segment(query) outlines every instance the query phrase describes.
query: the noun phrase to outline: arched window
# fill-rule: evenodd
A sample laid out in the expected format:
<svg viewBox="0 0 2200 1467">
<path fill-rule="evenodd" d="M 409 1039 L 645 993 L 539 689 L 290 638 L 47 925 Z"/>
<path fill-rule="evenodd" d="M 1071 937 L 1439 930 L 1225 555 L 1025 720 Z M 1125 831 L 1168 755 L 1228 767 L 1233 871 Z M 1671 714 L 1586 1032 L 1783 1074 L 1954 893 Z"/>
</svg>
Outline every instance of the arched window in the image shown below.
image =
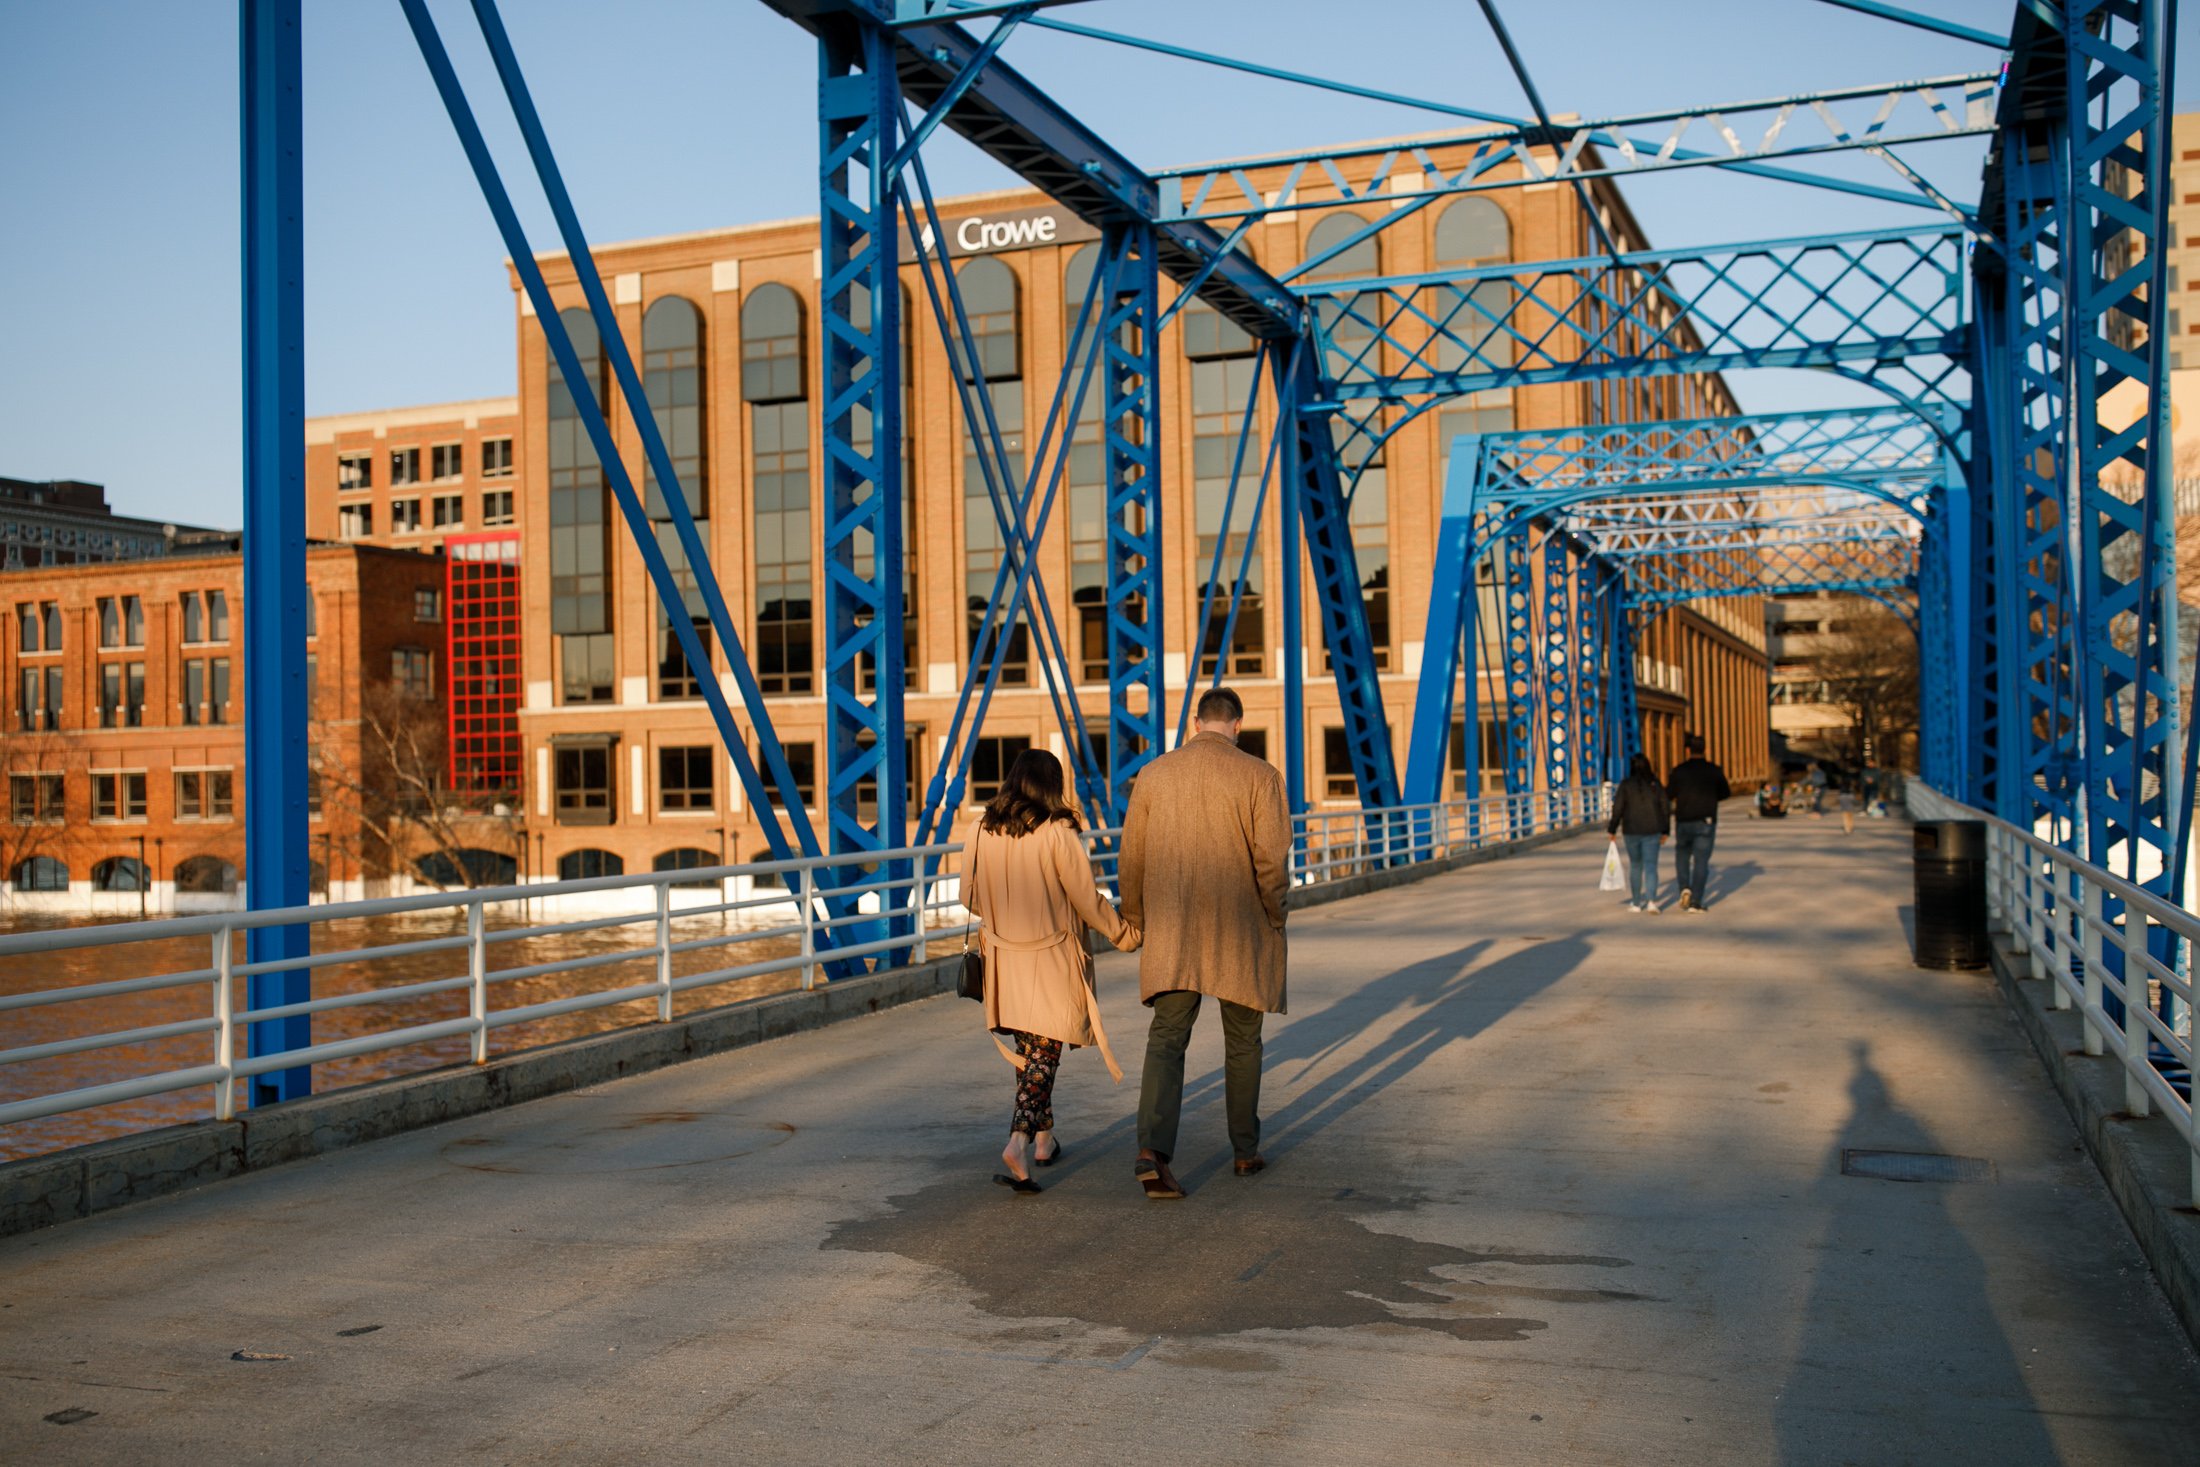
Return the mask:
<svg viewBox="0 0 2200 1467">
<path fill-rule="evenodd" d="M 1436 224 L 1434 258 L 1437 264 L 1479 265 L 1509 260 L 1511 253 L 1511 224 L 1502 206 L 1487 197 L 1472 195 L 1460 198 L 1444 209 Z"/>
<path fill-rule="evenodd" d="M 561 696 L 568 703 L 609 702 L 615 687 L 609 575 L 608 507 L 605 476 L 573 394 L 553 359 L 549 366 L 547 405 L 552 632 L 559 638 Z M 571 339 L 590 395 L 602 404 L 602 359 L 600 338 L 589 312 L 576 308 L 561 312 L 559 319 Z"/>
<path fill-rule="evenodd" d="M 964 381 L 989 402 L 1005 456 L 1005 464 L 992 455 L 984 421 L 967 422 L 964 466 L 966 588 L 971 656 L 975 662 L 990 658 L 992 649 L 983 629 L 985 609 L 1006 548 L 988 485 L 989 468 L 1004 497 L 1018 497 L 1025 477 L 1024 398 L 1021 376 L 1021 290 L 1013 270 L 998 257 L 984 256 L 967 261 L 958 272 L 959 290 L 975 344 L 975 362 L 958 346 L 954 354 Z M 1001 679 L 1004 684 L 1029 683 L 1028 629 L 1020 618 L 1009 637 Z"/>
<path fill-rule="evenodd" d="M 557 869 L 558 880 L 565 881 L 624 875 L 624 860 L 615 853 L 595 848 L 585 848 L 565 853 L 559 859 Z"/>
<path fill-rule="evenodd" d="M 806 393 L 804 309 L 801 299 L 788 287 L 773 282 L 750 292 L 742 308 L 743 398 L 749 403 L 757 620 L 754 655 L 761 691 L 779 694 L 809 693 L 814 687 L 812 635 L 810 419 Z"/>
<path fill-rule="evenodd" d="M 96 864 L 92 872 L 92 885 L 95 892 L 133 893 L 148 890 L 146 869 L 140 861 L 130 855 L 106 858 Z"/>
<path fill-rule="evenodd" d="M 657 872 L 694 870 L 713 867 L 719 863 L 714 853 L 698 848 L 677 848 L 660 853 L 653 859 L 653 870 Z M 718 882 L 708 878 L 682 880 L 671 884 L 677 887 L 715 888 Z"/>
<path fill-rule="evenodd" d="M 233 893 L 237 888 L 237 871 L 233 864 L 212 855 L 203 854 L 189 858 L 177 864 L 174 873 L 174 885 L 177 893 L 198 894 L 216 894 Z"/>
<path fill-rule="evenodd" d="M 1316 311 L 1335 345 L 1355 355 L 1374 339 L 1375 331 L 1370 319 L 1380 310 L 1377 296 L 1358 297 L 1348 292 L 1341 296 L 1315 296 Z M 1381 274 L 1378 236 L 1370 235 L 1305 272 L 1308 280 L 1372 277 Z M 1333 211 L 1325 214 L 1307 234 L 1304 259 L 1315 260 L 1368 226 L 1369 221 L 1349 212 Z M 1357 369 L 1364 372 L 1377 365 L 1371 358 Z"/>
<path fill-rule="evenodd" d="M 1501 324 L 1507 321 L 1517 295 L 1511 280 L 1485 279 L 1463 284 L 1444 302 L 1438 314 L 1449 317 L 1433 354 L 1438 370 L 1457 371 L 1472 365 L 1482 369 L 1508 367 L 1516 361 L 1517 341 Z M 1490 198 L 1469 195 L 1450 204 L 1439 217 L 1434 234 L 1435 265 L 1472 268 L 1508 262 L 1512 254 L 1511 221 L 1502 206 Z M 1456 399 L 1437 413 L 1437 464 L 1447 465 L 1451 444 L 1460 434 L 1509 431 L 1514 425 L 1511 389 L 1495 388 Z"/>
<path fill-rule="evenodd" d="M 454 851 L 435 851 L 417 860 L 414 867 L 422 881 L 441 888 L 496 886 L 513 884 L 517 878 L 517 860 L 512 854 L 480 848 L 461 848 Z"/>
<path fill-rule="evenodd" d="M 643 320 L 643 359 L 645 394 L 698 532 L 707 538 L 708 516 L 702 316 L 686 298 L 665 295 L 650 306 Z M 707 653 L 711 647 L 710 625 L 697 580 L 673 525 L 662 487 L 645 458 L 645 499 L 659 545 L 681 587 L 685 611 Z M 699 684 L 660 605 L 652 618 L 656 628 L 656 694 L 659 699 L 699 698 Z"/>
<path fill-rule="evenodd" d="M 39 855 L 20 861 L 12 874 L 13 885 L 18 893 L 41 892 L 66 892 L 70 885 L 70 871 L 66 864 L 54 857 Z"/>
</svg>

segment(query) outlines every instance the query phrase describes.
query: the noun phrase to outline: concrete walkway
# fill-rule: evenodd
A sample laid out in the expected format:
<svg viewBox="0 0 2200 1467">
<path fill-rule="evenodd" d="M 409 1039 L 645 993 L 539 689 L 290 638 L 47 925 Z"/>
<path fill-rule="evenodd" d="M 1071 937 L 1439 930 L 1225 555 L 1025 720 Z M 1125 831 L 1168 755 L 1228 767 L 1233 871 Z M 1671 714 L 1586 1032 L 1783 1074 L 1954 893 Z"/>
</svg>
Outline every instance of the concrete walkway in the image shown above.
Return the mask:
<svg viewBox="0 0 2200 1467">
<path fill-rule="evenodd" d="M 1632 916 L 1594 888 L 1603 842 L 1593 837 L 1302 915 L 1293 925 L 1293 1013 L 1268 1036 L 1269 1173 L 1235 1180 L 1221 1133 L 1218 1029 L 1208 1015 L 1195 1042 L 1180 1204 L 1147 1204 L 1127 1176 L 1142 1020 L 1129 958 L 1103 961 L 1107 1016 L 1132 1075 L 1118 1090 L 1092 1054 L 1071 1056 L 1057 1104 L 1068 1156 L 1032 1199 L 987 1184 L 1006 1119 L 1010 1073 L 952 996 L 574 1095 L 384 1142 L 0 1243 L 0 1454 L 13 1461 L 1081 1463 L 2176 1464 L 2200 1463 L 2200 1371 L 2024 1040 L 1985 977 L 1918 973 L 1906 960 L 1907 827 L 1742 819 L 1736 807 L 1709 915 Z M 1986 1180 L 1917 1184 L 1842 1175 L 1844 1147 L 1961 1155 L 1990 1165 Z"/>
</svg>

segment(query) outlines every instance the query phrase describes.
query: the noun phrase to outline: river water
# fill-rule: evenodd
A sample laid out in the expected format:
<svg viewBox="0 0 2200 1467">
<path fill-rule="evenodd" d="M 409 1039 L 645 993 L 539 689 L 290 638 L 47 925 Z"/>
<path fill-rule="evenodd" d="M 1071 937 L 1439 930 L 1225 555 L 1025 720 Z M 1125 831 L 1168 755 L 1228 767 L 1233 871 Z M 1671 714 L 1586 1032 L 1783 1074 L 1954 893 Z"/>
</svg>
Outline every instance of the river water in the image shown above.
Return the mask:
<svg viewBox="0 0 2200 1467">
<path fill-rule="evenodd" d="M 509 940 L 487 947 L 491 1013 L 655 981 L 654 918 L 630 926 Z M 213 983 L 199 980 L 186 986 L 0 1012 L 0 1048 L 12 1049 L 84 1035 L 112 1033 L 209 1017 L 213 1011 Z M 8 995 L 208 968 L 212 939 L 192 936 L 0 958 L 0 993 Z M 0 1102 L 213 1062 L 214 1034 L 198 1033 L 0 1066 Z M 107 1137 L 209 1117 L 215 1112 L 212 1087 L 198 1087 L 0 1127 L 0 1160 L 17 1159 Z M 322 1043 L 467 1016 L 469 994 L 461 988 L 344 1007 L 312 1015 L 312 1043 Z M 462 948 L 340 963 L 313 971 L 313 998 L 375 992 L 467 973 L 466 951 Z M 714 915 L 672 920 L 673 942 L 727 935 L 732 943 L 674 956 L 675 977 L 800 953 L 797 936 L 754 935 Z M 317 1092 L 468 1061 L 471 1038 L 461 1035 L 316 1065 L 313 1083 Z M 499 1055 L 656 1020 L 654 997 L 492 1029 L 489 1052 Z M 436 913 L 324 923 L 314 928 L 314 951 L 334 953 L 465 934 L 461 913 Z M 676 993 L 673 1010 L 681 1014 L 798 988 L 803 976 L 798 968 Z M 596 967 L 496 981 L 495 972 L 622 951 L 636 956 Z M 9 932 L 74 925 L 25 921 L 0 929 Z M 237 1011 L 247 1008 L 241 979 L 233 1000 Z M 490 933 L 516 927 L 490 919 Z M 240 937 L 234 961 L 244 961 Z"/>
</svg>

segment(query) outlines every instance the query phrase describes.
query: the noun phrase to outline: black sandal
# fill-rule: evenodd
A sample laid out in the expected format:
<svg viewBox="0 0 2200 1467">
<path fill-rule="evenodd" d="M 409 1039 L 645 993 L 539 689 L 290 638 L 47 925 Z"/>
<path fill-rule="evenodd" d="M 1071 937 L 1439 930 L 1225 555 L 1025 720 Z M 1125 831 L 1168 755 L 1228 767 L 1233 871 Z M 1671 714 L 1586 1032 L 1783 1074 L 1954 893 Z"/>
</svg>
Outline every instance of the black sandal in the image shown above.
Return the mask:
<svg viewBox="0 0 2200 1467">
<path fill-rule="evenodd" d="M 1054 1152 L 1044 1157 L 1038 1157 L 1034 1151 L 1034 1162 L 1037 1166 L 1044 1167 L 1052 1166 L 1062 1159 L 1065 1153 L 1064 1149 L 1057 1140 Z"/>
<path fill-rule="evenodd" d="M 1017 1195 L 1037 1195 L 1043 1190 L 1036 1182 L 1027 1178 L 1018 1178 L 1008 1173 L 995 1173 L 991 1179 L 994 1183 L 1008 1188 Z"/>
</svg>

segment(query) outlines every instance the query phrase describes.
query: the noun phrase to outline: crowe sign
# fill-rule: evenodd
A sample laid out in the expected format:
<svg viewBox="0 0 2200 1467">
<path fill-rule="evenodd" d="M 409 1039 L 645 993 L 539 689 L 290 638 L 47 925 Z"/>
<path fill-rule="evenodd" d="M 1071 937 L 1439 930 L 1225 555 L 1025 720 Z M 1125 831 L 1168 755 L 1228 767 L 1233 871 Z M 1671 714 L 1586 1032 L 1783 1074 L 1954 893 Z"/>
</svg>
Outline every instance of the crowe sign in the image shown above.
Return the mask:
<svg viewBox="0 0 2200 1467">
<path fill-rule="evenodd" d="M 1069 211 L 1049 206 L 943 219 L 940 226 L 947 236 L 946 256 L 958 257 L 1039 247 L 1097 239 L 1099 231 Z M 936 237 L 930 224 L 923 226 L 912 251 L 904 235 L 903 262 L 913 262 L 920 253 L 933 253 Z"/>
</svg>

